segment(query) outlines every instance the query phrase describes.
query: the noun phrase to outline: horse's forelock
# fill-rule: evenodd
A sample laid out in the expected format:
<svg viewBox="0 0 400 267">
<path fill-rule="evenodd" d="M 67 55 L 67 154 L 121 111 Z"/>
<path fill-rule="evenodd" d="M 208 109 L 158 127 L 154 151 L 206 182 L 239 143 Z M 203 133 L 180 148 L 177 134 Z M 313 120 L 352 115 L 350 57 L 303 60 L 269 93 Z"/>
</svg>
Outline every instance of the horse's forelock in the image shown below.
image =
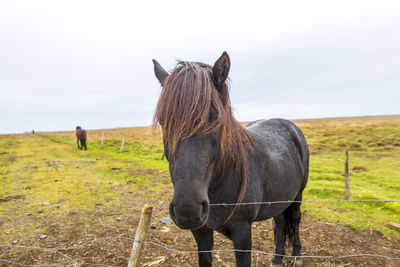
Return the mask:
<svg viewBox="0 0 400 267">
<path fill-rule="evenodd" d="M 165 80 L 160 98 L 157 105 L 154 118 L 154 124 L 160 124 L 166 137 L 169 148 L 172 153 L 175 151 L 178 141 L 189 137 L 196 133 L 200 134 L 205 133 L 222 125 L 223 122 L 220 115 L 214 122 L 209 123 L 209 118 L 211 106 L 215 108 L 219 114 L 224 114 L 224 108 L 217 91 L 214 89 L 211 74 L 211 67 L 207 65 L 189 62 L 179 62 L 175 69 Z"/>
</svg>

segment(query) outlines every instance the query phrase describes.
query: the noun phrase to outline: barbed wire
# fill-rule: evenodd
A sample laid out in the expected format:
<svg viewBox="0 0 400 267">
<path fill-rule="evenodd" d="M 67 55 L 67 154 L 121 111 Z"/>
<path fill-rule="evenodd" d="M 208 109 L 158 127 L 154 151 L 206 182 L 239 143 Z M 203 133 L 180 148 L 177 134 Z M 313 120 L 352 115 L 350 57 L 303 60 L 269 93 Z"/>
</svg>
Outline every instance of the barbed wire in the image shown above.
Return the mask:
<svg viewBox="0 0 400 267">
<path fill-rule="evenodd" d="M 294 200 L 288 200 L 266 201 L 255 202 L 233 203 L 210 203 L 210 206 L 224 206 L 247 205 L 268 205 L 274 204 L 297 203 L 316 203 L 321 202 L 319 203 L 326 202 L 377 202 L 396 203 L 400 203 L 400 200 L 396 199 L 378 200 L 380 199 L 317 199 L 313 200 L 300 200 L 302 201 Z M 163 208 L 156 208 L 152 210 L 153 212 L 160 211 L 165 211 L 169 208 L 165 207 Z M 111 214 L 103 214 L 109 216 L 121 214 L 124 212 L 116 212 Z M 140 212 L 142 209 L 132 209 L 131 212 Z M 13 201 L 20 201 L 24 202 L 24 199 L 10 199 Z M 92 209 L 87 209 L 84 211 L 89 211 L 98 212 L 98 210 Z"/>
<path fill-rule="evenodd" d="M 372 257 L 390 260 L 400 260 L 400 257 L 392 257 L 376 254 L 367 254 L 333 255 L 319 256 L 307 255 L 299 256 L 283 255 L 265 251 L 255 250 L 222 249 L 205 251 L 191 250 L 181 250 L 170 248 L 163 244 L 161 244 L 151 241 L 144 241 L 141 243 L 155 246 L 166 250 L 170 252 L 185 254 L 210 253 L 238 252 L 249 253 L 255 253 L 257 265 L 258 265 L 258 259 L 259 255 L 280 256 L 295 259 L 307 258 L 318 259 L 324 259 L 328 261 L 331 259 L 338 259 L 360 257 Z M 136 239 L 122 236 L 117 236 L 115 237 L 102 237 L 84 241 L 78 245 L 74 245 L 69 247 L 55 247 L 53 248 L 49 247 L 27 246 L 11 244 L 0 244 L 0 248 L 3 247 L 27 249 L 34 250 L 53 251 L 57 252 L 81 248 L 85 246 L 89 246 L 98 241 L 110 239 L 122 239 L 134 242 Z M 267 205 L 276 204 L 299 203 L 335 202 L 375 202 L 396 203 L 400 202 L 400 200 L 394 199 L 383 200 L 371 199 L 322 199 L 318 200 L 304 200 L 300 201 L 294 200 L 281 200 L 277 201 L 255 202 L 239 203 L 239 205 Z M 82 265 L 103 266 L 112 267 L 112 265 L 76 262 L 68 256 L 63 254 L 64 256 L 75 263 L 71 264 L 40 264 L 28 265 L 15 262 L 4 259 L 0 259 L 0 262 L 11 264 L 18 266 L 77 266 Z M 237 205 L 236 203 L 213 203 L 209 206 L 232 206 Z M 163 209 L 154 209 L 153 212 L 158 211 L 166 211 L 167 207 Z"/>
<path fill-rule="evenodd" d="M 206 250 L 205 251 L 189 250 L 182 251 L 182 250 L 175 249 L 168 247 L 165 245 L 150 241 L 145 241 L 142 243 L 156 246 L 164 249 L 171 252 L 178 253 L 184 253 L 189 254 L 202 253 L 225 252 L 236 252 L 251 253 L 262 254 L 272 256 L 280 256 L 288 258 L 304 258 L 327 259 L 339 259 L 353 257 L 372 257 L 383 258 L 389 260 L 400 260 L 400 257 L 391 257 L 383 255 L 375 254 L 361 254 L 339 255 L 316 256 L 310 255 L 306 255 L 298 256 L 278 254 L 264 251 L 256 250 L 251 250 L 229 249 Z"/>
<path fill-rule="evenodd" d="M 62 250 L 69 250 L 81 248 L 87 245 L 84 244 L 91 243 L 90 245 L 97 241 L 109 239 L 123 239 L 128 240 L 133 242 L 136 239 L 120 236 L 122 237 L 111 237 L 93 238 L 95 239 L 85 241 L 78 245 L 67 247 L 53 247 L 55 248 L 47 247 L 27 246 L 18 245 L 10 244 L 0 244 L 0 247 L 8 247 L 21 248 L 39 250 L 55 250 L 53 251 Z"/>
<path fill-rule="evenodd" d="M 366 253 L 343 255 L 306 255 L 298 256 L 278 254 L 270 252 L 258 250 L 225 249 L 207 250 L 200 251 L 196 250 L 182 250 L 171 248 L 163 244 L 158 243 L 151 241 L 143 241 L 142 244 L 152 245 L 163 249 L 170 252 L 181 254 L 215 253 L 237 252 L 248 253 L 254 253 L 256 256 L 256 261 L 258 265 L 258 255 L 279 256 L 294 259 L 307 259 L 305 258 L 314 259 L 327 259 L 325 260 L 338 259 L 352 258 L 359 257 L 371 257 L 394 261 L 400 260 L 400 257 L 393 257 L 377 254 Z M 102 266 L 113 267 L 112 265 L 82 262 L 78 262 L 71 264 L 37 264 L 31 265 L 23 264 L 3 259 L 0 259 L 0 262 L 3 262 L 20 266 L 76 266 L 83 265 Z M 0 244 L 0 247 L 24 248 L 28 249 L 43 250 L 52 250 L 54 251 L 75 249 L 84 246 L 82 244 L 78 246 L 51 248 L 47 248 L 31 246 L 24 246 L 8 244 Z M 92 240 L 85 241 L 84 243 L 91 243 L 90 245 L 97 241 L 101 240 L 110 239 L 124 239 L 132 242 L 136 239 L 125 237 L 105 237 L 101 238 L 95 238 Z"/>
<path fill-rule="evenodd" d="M 253 205 L 268 205 L 277 204 L 298 203 L 313 203 L 334 202 L 374 202 L 395 203 L 400 203 L 400 200 L 396 199 L 379 200 L 377 199 L 322 199 L 316 200 L 289 200 L 267 201 L 254 202 L 232 203 L 211 203 L 210 206 L 233 206 L 240 205 L 238 206 Z M 167 211 L 169 207 L 164 207 L 166 208 L 157 208 L 152 210 L 153 212 L 162 211 Z"/>
<path fill-rule="evenodd" d="M 253 205 L 266 205 L 276 204 L 299 203 L 312 203 L 335 202 L 375 202 L 396 203 L 400 203 L 400 200 L 396 199 L 378 200 L 380 199 L 317 199 L 315 200 L 288 200 L 266 201 L 247 202 L 239 203 L 210 203 L 210 206 L 233 206 L 240 205 L 238 206 Z M 168 206 L 163 208 L 153 208 L 152 212 L 164 211 L 168 211 Z M 121 214 L 124 212 L 118 212 L 111 214 L 104 214 L 109 216 Z M 141 209 L 134 209 L 130 212 L 141 212 Z M 25 200 L 19 199 L 11 199 L 14 201 L 23 201 Z M 96 212 L 97 210 L 93 209 L 89 209 L 85 211 L 92 211 Z"/>
<path fill-rule="evenodd" d="M 69 256 L 62 253 L 59 251 L 77 249 L 86 246 L 85 244 L 91 243 L 88 245 L 91 246 L 95 242 L 102 240 L 113 239 L 124 239 L 133 242 L 135 238 L 130 238 L 121 236 L 119 237 L 111 237 L 93 238 L 95 239 L 85 241 L 78 245 L 67 247 L 57 247 L 53 248 L 47 247 L 27 246 L 8 244 L 0 244 L 0 247 L 20 248 L 24 249 L 37 250 L 50 251 L 54 251 L 60 253 L 65 257 L 74 262 L 73 264 L 35 264 L 31 265 L 23 264 L 3 259 L 0 259 L 0 262 L 3 262 L 19 266 L 75 266 L 87 265 L 96 266 L 101 266 L 114 267 L 113 265 L 101 264 L 96 263 L 80 262 L 76 262 L 71 258 Z"/>
<path fill-rule="evenodd" d="M 264 205 L 264 204 L 268 205 L 275 204 L 296 203 L 308 203 L 329 202 L 389 202 L 393 203 L 400 202 L 400 200 L 386 200 L 366 199 L 360 199 L 356 200 L 350 199 L 323 199 L 321 200 L 300 200 L 302 201 L 294 200 L 283 200 L 275 201 L 257 202 L 237 203 L 213 203 L 209 205 L 212 206 L 225 206 L 246 205 Z"/>
<path fill-rule="evenodd" d="M 344 199 L 322 199 L 318 200 L 304 200 L 300 201 L 294 200 L 286 200 L 253 202 L 247 202 L 236 204 L 238 203 L 210 203 L 210 206 L 234 206 L 238 205 L 242 206 L 249 205 L 268 205 L 274 204 L 297 203 L 316 203 L 321 202 L 319 203 L 328 202 L 375 202 L 396 203 L 400 203 L 400 200 L 394 199 L 383 200 L 371 199 L 348 199 L 350 200 Z M 152 212 L 162 212 L 169 211 L 169 207 L 159 207 L 157 208 L 153 208 Z M 132 213 L 141 213 L 141 209 L 130 209 L 129 211 Z M 122 212 L 117 212 L 110 214 L 102 214 L 108 216 L 119 215 L 124 213 Z M 98 210 L 92 209 L 86 209 L 85 211 L 99 212 Z M 129 215 L 126 217 L 132 217 L 135 215 Z M 152 207 L 157 206 L 156 204 Z"/>
</svg>

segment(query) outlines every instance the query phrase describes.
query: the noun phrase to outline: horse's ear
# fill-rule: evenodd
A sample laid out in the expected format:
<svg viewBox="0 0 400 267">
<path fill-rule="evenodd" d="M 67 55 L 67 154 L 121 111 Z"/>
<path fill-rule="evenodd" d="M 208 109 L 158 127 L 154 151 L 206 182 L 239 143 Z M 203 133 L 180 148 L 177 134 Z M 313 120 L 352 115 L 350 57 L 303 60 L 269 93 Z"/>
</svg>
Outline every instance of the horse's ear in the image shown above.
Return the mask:
<svg viewBox="0 0 400 267">
<path fill-rule="evenodd" d="M 214 84 L 217 88 L 218 90 L 224 84 L 228 76 L 230 68 L 230 60 L 229 56 L 227 52 L 223 52 L 223 53 L 220 57 L 215 63 L 212 69 L 213 79 Z"/>
<path fill-rule="evenodd" d="M 152 61 L 154 65 L 154 69 L 155 75 L 161 84 L 162 86 L 167 76 L 169 75 L 167 71 L 164 70 L 158 62 L 154 59 Z"/>
</svg>

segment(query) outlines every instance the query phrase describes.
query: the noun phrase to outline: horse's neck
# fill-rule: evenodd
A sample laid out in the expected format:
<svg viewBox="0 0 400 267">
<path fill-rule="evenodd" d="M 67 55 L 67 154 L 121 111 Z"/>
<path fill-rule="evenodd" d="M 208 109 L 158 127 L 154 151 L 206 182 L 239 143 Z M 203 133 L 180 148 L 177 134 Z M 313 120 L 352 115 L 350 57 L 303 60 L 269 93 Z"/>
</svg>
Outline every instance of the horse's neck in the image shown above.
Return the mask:
<svg viewBox="0 0 400 267">
<path fill-rule="evenodd" d="M 242 178 L 236 172 L 232 172 L 234 173 L 227 174 L 221 177 L 214 174 L 210 184 L 208 193 L 209 193 L 210 202 L 213 203 L 225 202 L 229 202 L 236 203 L 240 190 L 242 183 Z M 254 165 L 263 165 L 263 163 L 258 162 L 265 160 L 261 151 L 257 147 L 255 144 L 248 152 L 248 162 L 249 160 L 248 169 L 248 178 L 247 191 L 249 188 L 250 184 L 252 184 L 251 179 L 256 177 L 252 177 L 260 170 L 254 169 Z M 253 140 L 256 145 L 258 136 L 255 136 L 252 132 L 245 128 L 252 136 Z"/>
</svg>

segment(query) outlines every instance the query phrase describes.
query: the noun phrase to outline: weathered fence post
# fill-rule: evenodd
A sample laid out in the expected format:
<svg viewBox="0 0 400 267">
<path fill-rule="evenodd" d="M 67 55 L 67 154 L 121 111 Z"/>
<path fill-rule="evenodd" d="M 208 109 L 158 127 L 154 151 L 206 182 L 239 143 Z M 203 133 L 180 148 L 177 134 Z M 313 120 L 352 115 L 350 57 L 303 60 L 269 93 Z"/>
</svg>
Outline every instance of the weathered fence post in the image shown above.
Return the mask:
<svg viewBox="0 0 400 267">
<path fill-rule="evenodd" d="M 386 226 L 388 226 L 390 228 L 394 229 L 398 231 L 400 231 L 400 224 L 394 222 L 388 221 L 386 222 Z"/>
<path fill-rule="evenodd" d="M 345 198 L 347 199 L 351 198 L 350 187 L 350 181 L 349 164 L 349 158 L 348 151 L 346 151 L 345 171 Z"/>
<path fill-rule="evenodd" d="M 102 132 L 101 144 L 101 148 L 103 146 L 104 134 L 104 132 Z"/>
<path fill-rule="evenodd" d="M 124 151 L 123 150 L 124 142 L 125 138 L 123 135 L 122 143 L 120 148 L 120 152 Z"/>
<path fill-rule="evenodd" d="M 147 232 L 150 223 L 152 211 L 153 210 L 152 206 L 148 206 L 147 204 L 143 207 L 136 233 L 128 265 L 128 267 L 134 267 L 138 266 L 139 259 L 141 250 L 143 246 L 143 241 Z"/>
</svg>

